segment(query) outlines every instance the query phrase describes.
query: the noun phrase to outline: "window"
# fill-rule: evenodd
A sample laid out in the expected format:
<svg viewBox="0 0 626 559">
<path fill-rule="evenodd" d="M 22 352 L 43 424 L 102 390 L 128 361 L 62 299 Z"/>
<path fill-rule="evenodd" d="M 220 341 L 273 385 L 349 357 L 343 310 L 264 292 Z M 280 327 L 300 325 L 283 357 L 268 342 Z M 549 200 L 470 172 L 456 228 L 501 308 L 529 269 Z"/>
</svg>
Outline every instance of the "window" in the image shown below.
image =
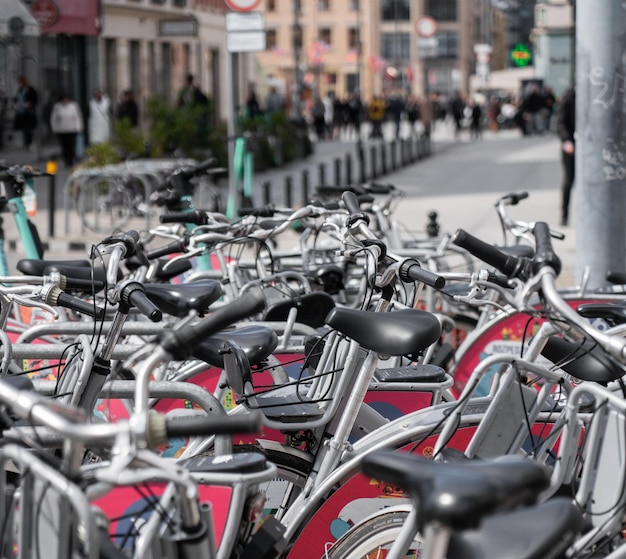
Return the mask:
<svg viewBox="0 0 626 559">
<path fill-rule="evenodd" d="M 360 9 L 360 0 L 350 0 L 349 3 L 349 9 L 352 11 L 356 11 Z"/>
<path fill-rule="evenodd" d="M 432 17 L 437 20 L 444 21 L 455 21 L 457 18 L 457 0 L 426 0 L 425 9 L 425 14 Z"/>
<path fill-rule="evenodd" d="M 348 46 L 347 44 L 348 49 L 359 49 L 359 28 L 349 28 L 348 31 Z"/>
<path fill-rule="evenodd" d="M 173 0 L 173 2 L 174 6 L 179 7 L 186 7 L 187 3 L 187 0 Z"/>
<path fill-rule="evenodd" d="M 437 49 L 437 57 L 458 57 L 458 35 L 456 31 L 443 31 L 436 34 L 436 37 L 438 42 Z"/>
<path fill-rule="evenodd" d="M 268 50 L 272 50 L 276 48 L 277 46 L 277 31 L 274 29 L 267 29 L 266 32 L 266 49 Z"/>
<path fill-rule="evenodd" d="M 332 43 L 332 33 L 330 28 L 320 28 L 319 31 L 318 38 L 319 40 L 327 45 L 331 45 Z"/>
<path fill-rule="evenodd" d="M 318 0 L 318 10 L 321 11 L 329 11 L 330 9 L 330 0 Z"/>
<path fill-rule="evenodd" d="M 275 12 L 276 10 L 276 1 L 274 0 L 267 0 L 267 11 L 270 12 Z"/>
<path fill-rule="evenodd" d="M 383 33 L 381 36 L 381 56 L 389 62 L 398 62 L 410 59 L 411 38 L 410 33 Z"/>
<path fill-rule="evenodd" d="M 410 0 L 383 0 L 382 5 L 382 19 L 386 21 L 396 21 L 403 20 L 405 21 L 410 19 Z"/>
</svg>

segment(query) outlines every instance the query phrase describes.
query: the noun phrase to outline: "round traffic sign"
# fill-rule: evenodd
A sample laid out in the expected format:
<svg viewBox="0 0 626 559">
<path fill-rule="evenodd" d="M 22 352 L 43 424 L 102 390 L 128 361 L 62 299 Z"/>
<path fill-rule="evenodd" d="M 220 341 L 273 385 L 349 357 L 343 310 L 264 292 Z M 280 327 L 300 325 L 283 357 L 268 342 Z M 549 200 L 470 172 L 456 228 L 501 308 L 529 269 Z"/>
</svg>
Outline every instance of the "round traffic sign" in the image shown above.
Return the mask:
<svg viewBox="0 0 626 559">
<path fill-rule="evenodd" d="M 23 19 L 17 16 L 15 16 L 10 18 L 8 22 L 8 26 L 10 33 L 12 37 L 18 37 L 22 35 L 24 31 L 25 25 Z"/>
<path fill-rule="evenodd" d="M 244 12 L 251 11 L 258 7 L 262 0 L 225 0 L 226 4 L 232 9 L 236 11 Z"/>
<path fill-rule="evenodd" d="M 416 31 L 419 37 L 428 38 L 433 37 L 437 32 L 437 23 L 432 17 L 428 16 L 422 16 L 416 21 L 415 25 Z"/>
</svg>

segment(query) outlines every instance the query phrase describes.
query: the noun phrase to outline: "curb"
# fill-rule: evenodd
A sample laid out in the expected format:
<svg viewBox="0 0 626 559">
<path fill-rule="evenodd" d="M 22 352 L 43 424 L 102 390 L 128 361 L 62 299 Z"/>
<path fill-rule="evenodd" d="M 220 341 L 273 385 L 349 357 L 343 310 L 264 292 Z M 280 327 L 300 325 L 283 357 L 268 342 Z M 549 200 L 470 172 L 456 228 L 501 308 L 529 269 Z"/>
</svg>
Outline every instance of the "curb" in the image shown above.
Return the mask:
<svg viewBox="0 0 626 559">
<path fill-rule="evenodd" d="M 80 252 L 87 253 L 90 243 L 70 241 L 52 240 L 42 242 L 44 252 L 53 252 L 57 253 L 72 252 Z M 8 250 L 15 252 L 17 252 L 23 249 L 20 242 L 12 239 L 5 241 Z"/>
</svg>

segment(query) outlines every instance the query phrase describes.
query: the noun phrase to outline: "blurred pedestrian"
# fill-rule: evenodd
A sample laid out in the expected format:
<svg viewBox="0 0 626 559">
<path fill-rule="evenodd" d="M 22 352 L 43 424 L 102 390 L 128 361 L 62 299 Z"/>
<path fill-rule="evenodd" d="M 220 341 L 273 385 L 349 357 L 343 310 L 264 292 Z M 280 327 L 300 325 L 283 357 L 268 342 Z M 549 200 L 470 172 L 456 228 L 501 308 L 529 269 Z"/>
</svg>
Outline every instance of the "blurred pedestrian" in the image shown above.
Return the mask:
<svg viewBox="0 0 626 559">
<path fill-rule="evenodd" d="M 394 125 L 394 136 L 397 140 L 400 136 L 401 121 L 405 112 L 405 103 L 399 92 L 395 91 L 389 99 L 387 106 L 387 110 L 391 118 Z"/>
<path fill-rule="evenodd" d="M 271 86 L 267 95 L 265 99 L 265 110 L 269 115 L 276 112 L 285 111 L 286 107 L 285 97 L 279 92 L 275 86 Z"/>
<path fill-rule="evenodd" d="M 33 133 L 37 126 L 38 122 L 37 114 L 38 94 L 34 87 L 30 85 L 26 77 L 22 75 L 18 79 L 18 90 L 14 97 L 15 111 L 15 115 L 13 125 L 13 130 L 21 130 L 23 135 L 23 144 L 25 149 L 31 150 L 33 141 Z"/>
<path fill-rule="evenodd" d="M 208 104 L 208 97 L 202 92 L 200 88 L 195 82 L 193 74 L 187 74 L 184 85 L 179 92 L 178 99 L 178 106 L 183 106 L 204 105 Z"/>
<path fill-rule="evenodd" d="M 419 101 L 417 97 L 411 94 L 407 101 L 406 107 L 407 119 L 409 123 L 410 129 L 410 135 L 413 136 L 416 134 L 416 124 L 420 119 L 420 112 Z"/>
<path fill-rule="evenodd" d="M 455 139 L 458 139 L 462 130 L 463 126 L 464 113 L 466 105 L 465 101 L 461 95 L 460 91 L 456 91 L 454 96 L 450 102 L 450 110 L 454 122 L 455 128 L 454 135 L 455 133 Z"/>
<path fill-rule="evenodd" d="M 312 116 L 314 130 L 318 141 L 325 140 L 325 109 L 324 104 L 322 100 L 317 93 L 315 94 L 311 111 L 311 118 Z"/>
<path fill-rule="evenodd" d="M 567 226 L 569 221 L 569 211 L 571 191 L 574 184 L 575 172 L 575 115 L 576 111 L 575 106 L 575 86 L 571 86 L 564 94 L 557 108 L 556 116 L 557 120 L 557 132 L 561 141 L 562 157 L 563 177 L 561 189 L 561 226 Z"/>
<path fill-rule="evenodd" d="M 379 96 L 374 95 L 367 108 L 367 115 L 372 127 L 370 138 L 383 138 L 383 132 L 382 125 L 385 115 L 385 104 Z"/>
<path fill-rule="evenodd" d="M 71 99 L 70 95 L 66 93 L 62 93 L 58 102 L 54 104 L 52 111 L 50 124 L 53 133 L 57 135 L 62 152 L 62 156 L 66 166 L 68 168 L 73 166 L 76 158 L 76 147 L 77 135 L 82 133 L 84 129 L 83 118 L 80 108 L 76 102 Z"/>
<path fill-rule="evenodd" d="M 330 92 L 321 99 L 324 105 L 324 113 L 325 133 L 325 137 L 330 140 L 333 138 L 334 105 L 334 92 Z"/>
<path fill-rule="evenodd" d="M 122 120 L 126 119 L 130 124 L 131 128 L 136 128 L 139 123 L 139 113 L 137 103 L 135 102 L 133 93 L 130 89 L 123 92 L 121 101 L 117 107 L 116 116 L 117 120 Z"/>
<path fill-rule="evenodd" d="M 246 102 L 246 106 L 247 116 L 250 118 L 254 118 L 258 117 L 261 113 L 260 105 L 257 98 L 254 88 L 251 88 L 248 95 Z"/>
<path fill-rule="evenodd" d="M 482 108 L 480 104 L 475 100 L 473 100 L 470 106 L 470 138 L 476 140 L 480 139 L 482 135 Z"/>
<path fill-rule="evenodd" d="M 89 102 L 88 109 L 88 140 L 90 145 L 94 145 L 107 142 L 111 139 L 111 103 L 109 97 L 103 93 L 101 89 L 97 88 Z"/>
<path fill-rule="evenodd" d="M 347 122 L 346 133 L 349 139 L 352 135 L 352 131 L 356 136 L 356 140 L 361 139 L 361 124 L 363 107 L 360 95 L 358 92 L 354 91 L 349 96 L 347 104 Z"/>
</svg>

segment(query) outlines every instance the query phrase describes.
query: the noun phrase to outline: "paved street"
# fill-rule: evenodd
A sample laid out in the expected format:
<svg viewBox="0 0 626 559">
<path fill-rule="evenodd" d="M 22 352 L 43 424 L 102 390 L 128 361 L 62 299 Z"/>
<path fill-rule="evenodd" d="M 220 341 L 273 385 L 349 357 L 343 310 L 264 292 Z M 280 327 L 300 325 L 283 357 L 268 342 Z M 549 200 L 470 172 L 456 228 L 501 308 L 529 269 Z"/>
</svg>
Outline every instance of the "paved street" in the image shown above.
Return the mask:
<svg viewBox="0 0 626 559">
<path fill-rule="evenodd" d="M 517 131 L 486 132 L 482 140 L 472 142 L 466 136 L 455 142 L 450 126 L 440 124 L 434 132 L 431 156 L 383 177 L 378 181 L 392 183 L 407 194 L 396 211 L 397 218 L 411 230 L 424 230 L 428 212 L 435 209 L 443 232 L 453 232 L 460 227 L 487 241 L 501 243 L 502 239 L 494 206 L 495 201 L 503 194 L 525 190 L 531 195 L 509 212 L 513 218 L 528 221 L 546 221 L 557 230 L 559 211 L 559 186 L 561 174 L 558 140 L 553 136 L 521 137 Z M 67 175 L 62 169 L 57 179 L 55 238 L 49 239 L 48 190 L 48 179 L 38 179 L 38 214 L 35 219 L 43 239 L 51 243 L 47 257 L 66 256 L 68 241 L 95 242 L 103 236 L 79 229 L 80 222 L 73 209 L 68 210 L 67 219 L 63 205 L 62 186 Z M 319 142 L 313 157 L 280 170 L 275 170 L 255 176 L 254 185 L 256 200 L 260 202 L 260 190 L 263 182 L 271 180 L 280 185 L 287 174 L 297 175 L 305 166 L 310 169 L 312 178 L 320 162 L 328 163 L 354 149 L 354 142 L 333 142 Z M 566 241 L 555 241 L 555 248 L 565 263 L 561 283 L 574 284 L 574 227 L 563 229 L 566 234 Z M 0 157 L 13 162 L 36 159 L 35 154 L 21 154 L 14 151 L 0 153 Z M 12 220 L 7 216 L 5 226 L 7 239 L 17 239 Z M 65 223 L 69 223 L 69 233 L 65 234 Z M 311 188 L 315 187 L 315 180 L 311 181 Z"/>
</svg>

